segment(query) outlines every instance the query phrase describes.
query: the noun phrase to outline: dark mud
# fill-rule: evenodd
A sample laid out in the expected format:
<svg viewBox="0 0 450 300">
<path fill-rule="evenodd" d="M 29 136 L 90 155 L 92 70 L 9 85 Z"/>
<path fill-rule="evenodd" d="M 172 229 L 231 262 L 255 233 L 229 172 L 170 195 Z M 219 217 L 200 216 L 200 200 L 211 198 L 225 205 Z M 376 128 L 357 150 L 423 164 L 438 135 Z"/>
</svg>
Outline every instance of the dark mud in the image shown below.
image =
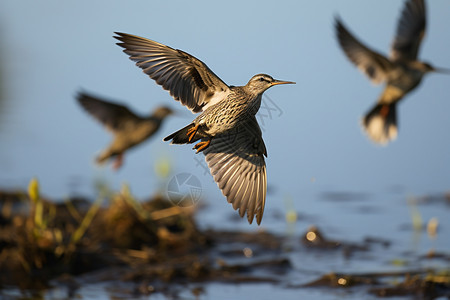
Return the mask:
<svg viewBox="0 0 450 300">
<path fill-rule="evenodd" d="M 31 192 L 0 192 L 0 297 L 5 290 L 16 290 L 23 297 L 40 298 L 49 290 L 63 287 L 69 298 L 77 294 L 77 290 L 85 283 L 111 282 L 116 292 L 126 298 L 159 293 L 176 297 L 177 290 L 189 285 L 193 296 L 200 296 L 204 291 L 202 285 L 213 282 L 237 284 L 260 283 L 282 285 L 289 289 L 340 289 L 362 287 L 370 294 L 378 297 L 411 296 L 420 299 L 434 299 L 440 297 L 450 297 L 450 270 L 419 269 L 400 272 L 370 273 L 330 273 L 318 276 L 314 281 L 299 284 L 286 284 L 285 279 L 292 275 L 293 263 L 291 253 L 300 247 L 304 251 L 330 252 L 337 253 L 348 259 L 357 254 L 371 251 L 374 247 L 389 248 L 392 243 L 388 240 L 367 238 L 359 243 L 351 243 L 330 239 L 316 227 L 311 227 L 300 239 L 272 234 L 264 231 L 246 232 L 237 232 L 210 230 L 199 230 L 194 218 L 195 213 L 192 207 L 175 206 L 160 195 L 142 202 L 137 201 L 125 190 L 119 193 L 105 193 L 93 202 L 86 199 L 69 199 L 63 202 L 53 202 Z M 419 259 L 427 260 L 438 259 L 449 262 L 449 254 L 431 252 Z M 124 283 L 125 287 L 121 288 L 119 283 Z"/>
</svg>

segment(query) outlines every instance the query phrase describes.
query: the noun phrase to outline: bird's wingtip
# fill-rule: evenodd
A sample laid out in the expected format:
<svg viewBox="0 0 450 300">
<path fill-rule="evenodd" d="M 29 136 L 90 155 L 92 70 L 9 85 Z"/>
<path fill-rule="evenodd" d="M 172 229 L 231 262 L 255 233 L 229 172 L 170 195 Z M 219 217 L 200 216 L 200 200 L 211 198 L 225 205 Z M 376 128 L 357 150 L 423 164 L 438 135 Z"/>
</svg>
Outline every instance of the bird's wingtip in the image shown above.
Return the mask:
<svg viewBox="0 0 450 300">
<path fill-rule="evenodd" d="M 81 88 L 76 91 L 74 96 L 76 100 L 80 103 L 85 102 L 86 100 L 90 95 L 85 89 Z"/>
<path fill-rule="evenodd" d="M 113 38 L 115 38 L 115 39 L 120 41 L 120 43 L 116 43 L 117 45 L 122 46 L 124 41 L 127 37 L 128 36 L 130 35 L 125 33 L 119 32 L 114 32 Z"/>
<path fill-rule="evenodd" d="M 257 213 L 256 220 L 258 226 L 260 226 L 262 219 L 262 213 Z"/>
<path fill-rule="evenodd" d="M 334 25 L 336 28 L 340 28 L 344 27 L 343 22 L 341 18 L 337 13 L 334 17 Z"/>
</svg>

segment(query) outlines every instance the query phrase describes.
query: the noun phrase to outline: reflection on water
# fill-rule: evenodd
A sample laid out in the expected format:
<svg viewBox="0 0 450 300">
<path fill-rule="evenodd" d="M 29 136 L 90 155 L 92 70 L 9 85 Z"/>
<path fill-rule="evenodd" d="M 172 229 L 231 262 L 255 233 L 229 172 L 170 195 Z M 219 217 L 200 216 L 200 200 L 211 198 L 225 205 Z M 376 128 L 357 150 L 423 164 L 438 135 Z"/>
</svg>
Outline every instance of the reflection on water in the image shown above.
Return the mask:
<svg viewBox="0 0 450 300">
<path fill-rule="evenodd" d="M 206 228 L 217 227 L 207 230 L 186 226 L 189 222 L 179 208 L 168 203 L 143 203 L 136 216 L 133 199 L 124 200 L 130 195 L 123 192 L 119 198 L 114 196 L 110 206 L 106 206 L 98 212 L 102 216 L 92 221 L 91 230 L 82 244 L 78 268 L 86 263 L 95 270 L 77 275 L 66 272 L 52 280 L 49 290 L 39 292 L 29 291 L 20 292 L 13 288 L 0 289 L 0 296 L 15 299 L 25 294 L 51 299 L 68 298 L 90 299 L 94 294 L 98 299 L 121 298 L 163 299 L 182 298 L 211 299 L 226 298 L 245 298 L 249 295 L 261 295 L 261 290 L 267 290 L 272 297 L 316 299 L 375 299 L 376 295 L 433 295 L 443 295 L 450 290 L 450 260 L 449 219 L 448 195 L 434 195 L 430 197 L 400 198 L 393 194 L 370 195 L 375 210 L 362 213 L 356 209 L 360 204 L 355 201 L 339 201 L 340 193 L 336 192 L 337 199 L 330 198 L 335 214 L 331 215 L 321 210 L 305 218 L 301 213 L 294 223 L 282 217 L 289 211 L 276 209 L 279 213 L 267 214 L 260 231 L 251 230 L 244 220 L 235 223 L 233 231 L 223 231 L 220 218 L 215 214 L 215 224 L 205 224 L 205 217 L 218 207 L 210 207 L 199 212 L 197 220 Z M 77 200 L 73 207 L 88 209 L 89 203 Z M 167 219 L 167 209 L 173 211 L 174 207 L 176 219 Z M 103 246 L 94 245 L 98 229 Z M 423 221 L 420 226 L 414 225 L 417 213 Z M 33 286 L 43 282 L 43 271 L 39 280 L 32 281 Z M 92 255 L 97 257 L 94 264 L 86 258 Z M 409 214 L 410 205 L 415 205 L 415 214 Z M 149 207 L 152 218 L 147 220 L 146 212 Z M 274 229 L 272 233 L 265 231 L 264 227 Z M 138 248 L 132 245 L 137 242 L 143 243 Z M 64 214 L 58 213 L 53 218 L 61 218 Z M 51 230 L 53 225 L 49 222 L 46 230 Z M 147 222 L 160 222 L 147 227 Z M 5 207 L 0 206 L 0 211 L 5 212 Z M 108 228 L 101 228 L 104 221 Z M 58 205 L 58 209 L 64 209 L 64 205 Z M 155 238 L 159 246 L 154 248 Z M 177 218 L 185 219 L 181 223 Z"/>
</svg>

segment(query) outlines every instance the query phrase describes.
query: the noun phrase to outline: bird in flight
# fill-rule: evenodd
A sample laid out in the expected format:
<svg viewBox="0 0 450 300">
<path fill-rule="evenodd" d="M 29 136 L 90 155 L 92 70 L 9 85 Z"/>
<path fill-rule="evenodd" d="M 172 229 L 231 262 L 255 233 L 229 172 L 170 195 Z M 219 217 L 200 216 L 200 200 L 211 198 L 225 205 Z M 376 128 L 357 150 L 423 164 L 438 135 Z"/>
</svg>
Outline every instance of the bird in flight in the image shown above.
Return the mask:
<svg viewBox="0 0 450 300">
<path fill-rule="evenodd" d="M 164 106 L 156 108 L 150 116 L 139 116 L 134 113 L 125 106 L 120 104 L 108 101 L 84 92 L 80 92 L 77 96 L 78 103 L 91 115 L 109 130 L 114 136 L 113 140 L 109 146 L 96 158 L 96 162 L 101 164 L 114 157 L 113 169 L 117 170 L 122 166 L 124 153 L 129 149 L 140 144 L 152 136 L 157 132 L 165 118 L 174 112 L 169 108 Z"/>
<path fill-rule="evenodd" d="M 376 143 L 384 145 L 396 138 L 398 132 L 396 110 L 397 103 L 408 93 L 417 87 L 425 74 L 432 72 L 449 73 L 450 70 L 434 67 L 427 63 L 418 60 L 419 47 L 425 35 L 426 23 L 426 8 L 424 0 L 407 0 L 398 23 L 395 37 L 392 44 L 389 58 L 382 55 L 372 50 L 356 39 L 346 28 L 340 19 L 336 18 L 335 22 L 336 32 L 339 44 L 350 61 L 354 63 L 361 72 L 365 73 L 374 84 L 386 83 L 385 87 L 377 102 L 366 114 L 362 119 L 362 125 L 369 138 Z"/>
<path fill-rule="evenodd" d="M 201 113 L 190 124 L 165 138 L 165 142 L 171 140 L 173 144 L 189 144 L 198 142 L 194 147 L 197 153 L 202 152 L 214 179 L 229 203 L 237 210 L 242 218 L 247 213 L 248 223 L 252 223 L 255 216 L 258 226 L 262 219 L 265 204 L 267 184 L 265 158 L 267 154 L 261 131 L 255 116 L 260 107 L 263 92 L 273 86 L 283 84 L 294 84 L 294 82 L 277 80 L 266 74 L 260 74 L 253 76 L 245 86 L 230 86 L 225 83 L 217 76 L 200 60 L 185 52 L 142 37 L 117 32 L 115 38 L 119 40 L 118 44 L 143 71 L 158 84 L 170 92 L 171 96 L 194 113 Z"/>
</svg>

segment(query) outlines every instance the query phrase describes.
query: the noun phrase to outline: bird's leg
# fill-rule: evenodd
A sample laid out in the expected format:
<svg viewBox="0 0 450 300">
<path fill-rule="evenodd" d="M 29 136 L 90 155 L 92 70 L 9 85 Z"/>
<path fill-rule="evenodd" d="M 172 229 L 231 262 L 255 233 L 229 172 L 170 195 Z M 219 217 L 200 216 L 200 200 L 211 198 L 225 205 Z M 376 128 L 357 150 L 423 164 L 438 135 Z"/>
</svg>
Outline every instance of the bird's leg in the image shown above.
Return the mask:
<svg viewBox="0 0 450 300">
<path fill-rule="evenodd" d="M 199 127 L 199 124 L 197 124 L 192 128 L 188 129 L 187 134 L 189 137 L 188 141 L 191 142 L 195 135 Z"/>
<path fill-rule="evenodd" d="M 117 171 L 122 165 L 123 163 L 123 153 L 121 153 L 117 155 L 112 167 L 113 167 L 113 169 Z"/>
<path fill-rule="evenodd" d="M 386 118 L 389 112 L 389 105 L 386 104 L 382 106 L 380 110 L 380 115 L 384 118 Z"/>
<path fill-rule="evenodd" d="M 204 150 L 210 145 L 211 141 L 211 139 L 205 141 L 203 141 L 196 144 L 193 149 L 195 149 L 198 151 L 195 153 L 198 153 Z"/>
</svg>

